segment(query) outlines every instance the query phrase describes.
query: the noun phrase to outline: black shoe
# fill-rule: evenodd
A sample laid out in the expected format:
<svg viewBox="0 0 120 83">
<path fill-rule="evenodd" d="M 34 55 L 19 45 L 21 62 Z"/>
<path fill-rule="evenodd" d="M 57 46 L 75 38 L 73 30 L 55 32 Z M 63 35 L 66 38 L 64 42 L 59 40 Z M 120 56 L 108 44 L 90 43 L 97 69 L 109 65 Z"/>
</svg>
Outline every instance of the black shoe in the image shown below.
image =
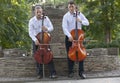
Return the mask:
<svg viewBox="0 0 120 83">
<path fill-rule="evenodd" d="M 81 79 L 86 79 L 86 75 L 82 73 L 79 74 L 79 75 Z"/>
<path fill-rule="evenodd" d="M 57 76 L 56 74 L 52 74 L 51 76 L 50 74 L 50 78 L 54 79 L 58 77 Z"/>
<path fill-rule="evenodd" d="M 68 76 L 70 78 L 72 78 L 74 75 L 74 73 L 69 73 Z"/>
</svg>

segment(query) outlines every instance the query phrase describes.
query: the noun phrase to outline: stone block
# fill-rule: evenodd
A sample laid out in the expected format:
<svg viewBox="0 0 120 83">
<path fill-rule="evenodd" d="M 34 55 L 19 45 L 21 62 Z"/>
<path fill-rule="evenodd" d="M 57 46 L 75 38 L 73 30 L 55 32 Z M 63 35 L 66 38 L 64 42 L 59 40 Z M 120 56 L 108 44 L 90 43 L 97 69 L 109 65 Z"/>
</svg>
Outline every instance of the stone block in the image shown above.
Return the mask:
<svg viewBox="0 0 120 83">
<path fill-rule="evenodd" d="M 0 48 L 0 57 L 3 57 L 3 51 L 1 45 Z"/>
<path fill-rule="evenodd" d="M 22 50 L 18 48 L 15 48 L 11 49 L 4 49 L 3 51 L 4 57 L 19 57 L 27 55 L 26 51 L 24 50 Z"/>
<path fill-rule="evenodd" d="M 107 55 L 108 53 L 107 49 L 105 48 L 95 48 L 91 49 L 87 49 L 87 52 L 91 55 L 98 56 L 103 55 Z"/>
<path fill-rule="evenodd" d="M 108 55 L 119 55 L 119 48 L 107 48 L 108 52 Z"/>
</svg>

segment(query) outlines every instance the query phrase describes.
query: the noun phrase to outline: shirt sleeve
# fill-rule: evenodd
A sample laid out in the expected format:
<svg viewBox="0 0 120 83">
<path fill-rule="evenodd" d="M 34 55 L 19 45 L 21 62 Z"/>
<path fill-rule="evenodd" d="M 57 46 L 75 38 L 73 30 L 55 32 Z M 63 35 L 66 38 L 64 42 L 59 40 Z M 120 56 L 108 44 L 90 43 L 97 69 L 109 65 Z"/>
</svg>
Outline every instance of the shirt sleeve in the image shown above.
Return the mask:
<svg viewBox="0 0 120 83">
<path fill-rule="evenodd" d="M 33 41 L 36 41 L 38 39 L 34 36 L 33 32 L 34 34 L 34 27 L 32 21 L 30 20 L 28 25 L 29 29 L 29 35 Z"/>
<path fill-rule="evenodd" d="M 81 15 L 79 15 L 82 21 L 82 24 L 86 26 L 90 25 L 89 24 L 89 22 L 87 18 L 81 13 L 79 14 Z"/>
<path fill-rule="evenodd" d="M 68 24 L 67 26 L 67 16 L 63 16 L 62 25 L 63 33 L 68 37 L 72 37 L 70 33 L 67 28 Z"/>
<path fill-rule="evenodd" d="M 53 31 L 53 27 L 52 23 L 49 18 L 50 17 L 46 17 L 47 22 L 48 20 L 47 27 L 49 32 Z"/>
</svg>

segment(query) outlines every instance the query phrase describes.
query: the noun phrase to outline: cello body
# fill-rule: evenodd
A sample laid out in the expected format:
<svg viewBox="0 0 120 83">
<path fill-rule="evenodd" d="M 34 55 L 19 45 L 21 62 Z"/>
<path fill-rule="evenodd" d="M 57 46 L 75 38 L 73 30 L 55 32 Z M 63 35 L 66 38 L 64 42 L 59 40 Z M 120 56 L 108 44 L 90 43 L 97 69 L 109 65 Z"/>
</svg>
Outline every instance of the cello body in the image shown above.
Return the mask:
<svg viewBox="0 0 120 83">
<path fill-rule="evenodd" d="M 73 61 L 83 61 L 86 57 L 87 53 L 85 47 L 83 46 L 84 34 L 83 30 L 79 29 L 75 30 L 77 29 L 73 29 L 71 32 L 71 34 L 74 40 L 72 43 L 72 45 L 69 49 L 68 53 L 68 57 Z M 78 37 L 76 39 L 76 33 Z"/>
<path fill-rule="evenodd" d="M 38 33 L 36 37 L 41 44 L 38 48 L 34 55 L 35 60 L 40 64 L 48 64 L 53 58 L 53 54 L 51 50 L 49 45 L 48 45 L 51 39 L 50 34 L 46 32 L 41 32 L 43 33 Z M 43 36 L 43 38 L 40 37 Z"/>
<path fill-rule="evenodd" d="M 50 43 L 51 38 L 50 34 L 48 32 L 44 32 L 42 29 L 42 32 L 38 33 L 36 37 L 38 40 L 40 44 L 38 47 L 38 48 L 34 55 L 35 60 L 40 64 L 48 64 L 53 58 L 53 54 L 50 48 L 49 41 Z M 44 26 L 44 19 L 46 18 L 44 12 L 41 18 L 42 20 L 42 26 Z"/>
<path fill-rule="evenodd" d="M 72 45 L 69 49 L 68 54 L 69 59 L 71 59 L 73 61 L 78 61 L 76 62 L 80 61 L 83 61 L 86 57 L 87 53 L 85 47 L 83 45 L 84 35 L 84 31 L 80 29 L 78 29 L 78 25 L 77 18 L 79 17 L 77 17 L 80 13 L 79 14 L 78 10 L 76 6 L 75 21 L 76 19 L 75 24 L 75 29 L 73 29 L 70 33 L 72 36 L 73 40 Z"/>
</svg>

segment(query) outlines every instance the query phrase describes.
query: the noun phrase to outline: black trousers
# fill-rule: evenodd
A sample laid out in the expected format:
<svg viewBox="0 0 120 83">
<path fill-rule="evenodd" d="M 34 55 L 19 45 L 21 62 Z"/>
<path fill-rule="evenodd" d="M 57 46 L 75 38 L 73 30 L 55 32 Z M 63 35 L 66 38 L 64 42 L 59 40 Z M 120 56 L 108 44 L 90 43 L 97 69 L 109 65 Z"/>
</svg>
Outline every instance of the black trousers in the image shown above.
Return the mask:
<svg viewBox="0 0 120 83">
<path fill-rule="evenodd" d="M 49 70 L 50 74 L 51 75 L 56 74 L 56 70 L 55 69 L 53 60 L 49 62 L 48 65 Z M 36 67 L 37 75 L 43 75 L 43 64 L 38 64 L 40 63 L 36 62 Z M 33 56 L 34 54 L 38 48 L 37 44 L 36 46 L 35 43 L 33 40 Z"/>
<path fill-rule="evenodd" d="M 73 46 L 72 45 L 72 42 L 68 41 L 68 37 L 66 35 L 65 40 L 65 44 L 67 53 L 68 65 L 68 71 L 69 75 L 71 73 L 73 73 L 73 69 L 74 65 L 75 62 L 69 59 L 68 55 L 69 47 Z M 84 68 L 83 63 L 85 61 L 80 61 L 79 64 L 79 73 L 80 73 L 84 72 Z"/>
</svg>

